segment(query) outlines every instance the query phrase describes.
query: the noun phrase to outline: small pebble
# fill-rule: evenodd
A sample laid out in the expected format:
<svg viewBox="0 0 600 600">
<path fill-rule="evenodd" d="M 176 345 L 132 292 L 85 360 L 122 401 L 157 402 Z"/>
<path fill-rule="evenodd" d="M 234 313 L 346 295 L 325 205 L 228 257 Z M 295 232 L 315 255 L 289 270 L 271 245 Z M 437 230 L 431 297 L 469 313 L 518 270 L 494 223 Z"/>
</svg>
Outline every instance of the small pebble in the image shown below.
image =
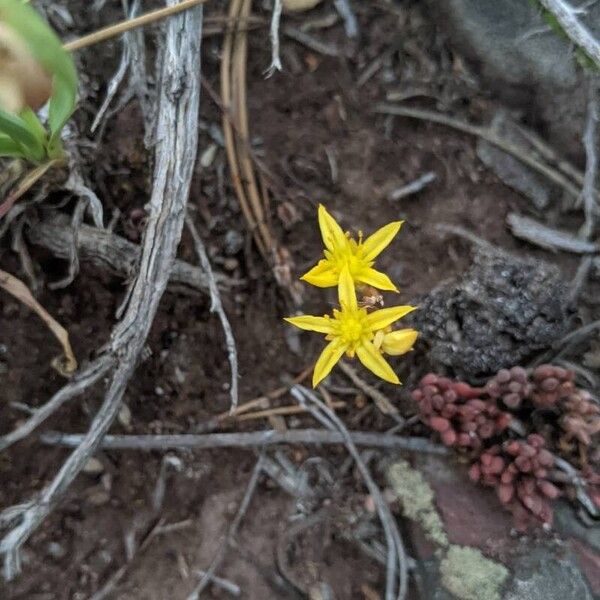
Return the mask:
<svg viewBox="0 0 600 600">
<path fill-rule="evenodd" d="M 131 421 L 132 417 L 131 412 L 129 408 L 126 404 L 123 404 L 118 414 L 118 422 L 125 427 L 128 428 L 131 426 Z"/>
<path fill-rule="evenodd" d="M 213 143 L 208 146 L 201 155 L 200 160 L 200 165 L 204 168 L 210 167 L 213 162 L 216 155 L 217 149 L 217 145 Z"/>
<path fill-rule="evenodd" d="M 90 475 L 98 475 L 104 472 L 104 467 L 99 459 L 92 457 L 87 462 L 83 468 L 83 472 Z"/>
</svg>

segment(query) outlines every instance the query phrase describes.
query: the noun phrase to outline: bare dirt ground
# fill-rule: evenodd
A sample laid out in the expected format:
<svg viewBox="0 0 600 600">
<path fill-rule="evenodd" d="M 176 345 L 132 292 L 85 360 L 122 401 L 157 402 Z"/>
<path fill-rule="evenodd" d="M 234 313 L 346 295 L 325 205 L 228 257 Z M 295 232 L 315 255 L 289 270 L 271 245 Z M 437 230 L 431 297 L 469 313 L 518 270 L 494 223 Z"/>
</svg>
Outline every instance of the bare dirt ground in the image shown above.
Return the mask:
<svg viewBox="0 0 600 600">
<path fill-rule="evenodd" d="M 450 48 L 418 2 L 388 3 L 356 3 L 361 37 L 349 42 L 341 22 L 311 31 L 314 37 L 338 47 L 339 55 L 332 58 L 282 36 L 283 71 L 266 80 L 262 77 L 270 55 L 265 27 L 249 33 L 248 108 L 254 149 L 283 186 L 282 193 L 272 193 L 271 219 L 276 233 L 291 253 L 297 277 L 318 258 L 321 247 L 316 220 L 316 205 L 323 201 L 347 229 L 369 232 L 392 220 L 406 219 L 399 237 L 382 257 L 380 267 L 400 284 L 402 302 L 414 301 L 446 279 L 463 272 L 471 262 L 468 242 L 438 233 L 437 224 L 458 224 L 496 245 L 525 255 L 550 256 L 513 239 L 503 223 L 509 210 L 521 210 L 527 201 L 503 184 L 477 159 L 474 139 L 438 125 L 373 114 L 372 106 L 405 82 L 419 83 L 429 91 L 415 103 L 484 121 L 498 103 L 483 90 L 461 56 Z M 126 561 L 125 536 L 151 512 L 151 500 L 163 452 L 101 451 L 102 474 L 82 474 L 24 549 L 24 574 L 12 584 L 0 583 L 2 599 L 88 599 Z M 276 388 L 314 362 L 320 343 L 316 336 L 300 335 L 300 351 L 295 353 L 282 319 L 293 308 L 254 248 L 230 184 L 223 149 L 219 144 L 210 166 L 198 167 L 189 202 L 197 209 L 211 259 L 217 269 L 242 283 L 223 296 L 240 355 L 240 397 L 243 402 Z M 301 596 L 314 581 L 327 581 L 339 599 L 368 598 L 365 591 L 383 589 L 384 569 L 340 533 L 343 514 L 368 515 L 365 491 L 352 469 L 347 469 L 328 497 L 331 514 L 307 533 L 288 555 L 291 573 L 282 573 L 275 556 L 297 502 L 268 479 L 262 477 L 237 537 L 237 548 L 229 548 L 219 575 L 237 583 L 248 600 Z M 207 569 L 238 507 L 258 456 L 251 450 L 176 451 L 184 466 L 168 476 L 166 496 L 159 518 L 165 523 L 182 523 L 179 529 L 158 535 L 136 555 L 112 596 L 123 600 L 187 598 L 199 569 Z M 114 433 L 190 433 L 210 417 L 229 409 L 229 369 L 219 321 L 209 310 L 209 298 L 166 293 L 147 344 L 151 354 L 138 368 L 125 396 L 132 423 L 113 425 Z M 64 383 L 49 365 L 57 349 L 34 315 L 5 295 L 0 300 L 0 426 L 3 433 L 12 429 L 24 415 L 12 403 L 41 404 Z M 108 121 L 99 146 L 84 149 L 86 175 L 104 203 L 106 213 L 120 209 L 116 232 L 136 241 L 130 218 L 147 202 L 149 168 L 140 113 L 134 100 Z M 125 290 L 122 280 L 85 264 L 73 284 L 62 290 L 41 289 L 39 300 L 69 331 L 81 362 L 106 341 Z M 69 451 L 40 445 L 35 434 L 0 454 L 0 506 L 6 507 L 31 497 L 54 475 Z M 86 95 L 76 122 L 85 133 L 120 54 L 119 42 L 110 42 L 79 55 Z M 85 431 L 99 402 L 98 391 L 68 403 L 43 426 L 73 433 Z M 355 429 L 383 431 L 394 423 L 376 410 L 361 412 L 363 398 L 350 394 L 340 416 Z M 296 466 L 317 455 L 336 472 L 347 456 L 342 448 L 293 447 L 281 450 Z M 206 78 L 218 90 L 220 34 L 203 39 L 203 67 Z M 206 124 L 221 124 L 220 109 L 202 92 L 200 155 L 213 143 Z M 64 275 L 65 263 L 32 246 L 39 276 L 48 283 Z M 417 195 L 398 201 L 388 200 L 389 191 L 433 170 L 438 178 Z M 304 287 L 303 311 L 314 313 L 327 310 L 334 298 Z M 422 375 L 425 367 L 414 360 L 397 362 L 399 376 L 409 384 Z M 409 415 L 414 413 L 405 390 L 382 385 L 381 389 Z M 356 83 L 373 60 L 388 50 L 383 67 L 361 86 Z M 19 264 L 6 242 L 0 250 L 3 268 L 18 274 Z M 180 247 L 180 257 L 195 264 L 194 248 L 186 231 Z M 117 2 L 109 2 L 110 10 L 85 25 L 90 30 L 117 14 Z M 332 12 L 329 7 L 294 17 L 295 26 Z M 270 427 L 266 420 L 231 425 L 230 430 L 252 430 Z M 560 256 L 565 278 L 573 275 L 578 261 Z M 291 417 L 287 426 L 312 425 L 310 417 Z M 222 15 L 223 5 L 210 3 L 206 16 Z M 347 388 L 350 383 L 337 371 L 332 382 Z M 209 597 L 227 597 L 226 593 L 213 586 Z M 274 404 L 294 403 L 287 395 Z"/>
</svg>

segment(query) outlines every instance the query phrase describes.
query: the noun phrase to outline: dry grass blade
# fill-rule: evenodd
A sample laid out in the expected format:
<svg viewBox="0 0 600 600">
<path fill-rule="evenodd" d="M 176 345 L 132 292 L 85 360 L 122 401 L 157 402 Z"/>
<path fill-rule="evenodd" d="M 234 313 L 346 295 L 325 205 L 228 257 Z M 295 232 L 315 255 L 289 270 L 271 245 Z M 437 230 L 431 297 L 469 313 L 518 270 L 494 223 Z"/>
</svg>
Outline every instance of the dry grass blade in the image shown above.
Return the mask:
<svg viewBox="0 0 600 600">
<path fill-rule="evenodd" d="M 0 287 L 13 296 L 36 313 L 41 318 L 57 339 L 63 348 L 63 356 L 53 360 L 52 365 L 60 374 L 66 377 L 70 377 L 77 369 L 77 362 L 71 346 L 67 330 L 59 324 L 33 296 L 27 286 L 20 280 L 7 272 L 0 270 Z"/>
<path fill-rule="evenodd" d="M 134 18 L 122 21 L 99 30 L 80 38 L 64 44 L 66 50 L 73 51 L 81 49 L 101 42 L 136 28 L 141 27 L 176 14 L 180 12 L 194 7 L 199 4 L 207 2 L 209 0 L 182 0 L 182 2 L 159 9 Z"/>
<path fill-rule="evenodd" d="M 1 220 L 22 195 L 26 193 L 50 168 L 56 165 L 61 161 L 56 158 L 36 167 L 25 176 L 14 192 L 12 192 L 0 206 L 0 218 Z"/>
</svg>

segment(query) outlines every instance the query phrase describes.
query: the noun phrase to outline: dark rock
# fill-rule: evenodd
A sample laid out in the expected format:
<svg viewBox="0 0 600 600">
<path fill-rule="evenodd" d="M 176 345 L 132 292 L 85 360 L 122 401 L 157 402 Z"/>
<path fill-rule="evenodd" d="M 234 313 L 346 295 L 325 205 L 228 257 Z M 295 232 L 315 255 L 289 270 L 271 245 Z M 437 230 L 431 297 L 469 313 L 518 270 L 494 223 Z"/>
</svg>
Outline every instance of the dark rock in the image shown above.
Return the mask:
<svg viewBox="0 0 600 600">
<path fill-rule="evenodd" d="M 423 340 L 429 344 L 428 357 L 434 367 L 447 366 L 456 376 L 472 381 L 496 373 L 499 369 L 521 364 L 537 352 L 544 350 L 567 333 L 571 328 L 573 313 L 569 306 L 568 288 L 558 267 L 536 260 L 523 260 L 504 252 L 478 251 L 470 269 L 458 280 L 443 284 L 423 299 L 417 301 L 419 308 L 412 319 Z"/>
</svg>

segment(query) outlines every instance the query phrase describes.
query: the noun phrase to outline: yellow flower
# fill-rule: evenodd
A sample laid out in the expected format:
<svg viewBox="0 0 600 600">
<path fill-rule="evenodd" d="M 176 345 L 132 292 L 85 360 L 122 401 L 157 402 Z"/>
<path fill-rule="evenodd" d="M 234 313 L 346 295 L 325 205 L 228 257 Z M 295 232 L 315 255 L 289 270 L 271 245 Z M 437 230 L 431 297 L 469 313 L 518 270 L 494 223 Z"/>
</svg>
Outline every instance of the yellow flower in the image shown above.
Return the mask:
<svg viewBox="0 0 600 600">
<path fill-rule="evenodd" d="M 356 355 L 363 365 L 385 381 L 396 384 L 400 383 L 399 379 L 382 355 L 384 347 L 396 354 L 401 354 L 409 350 L 416 337 L 416 332 L 400 335 L 401 331 L 393 332 L 388 331 L 390 325 L 416 308 L 412 306 L 399 306 L 386 308 L 368 313 L 366 309 L 358 306 L 354 283 L 347 264 L 341 270 L 338 287 L 340 310 L 334 309 L 333 316 L 303 316 L 287 318 L 285 320 L 301 329 L 314 331 L 325 334 L 329 343 L 322 352 L 315 365 L 312 382 L 314 387 L 330 373 L 333 367 L 340 359 L 344 353 L 351 358 Z M 377 334 L 379 347 L 373 343 Z"/>
<path fill-rule="evenodd" d="M 369 285 L 378 289 L 388 291 L 399 291 L 387 275 L 372 268 L 375 259 L 389 244 L 401 228 L 402 221 L 392 222 L 380 229 L 363 241 L 360 234 L 358 242 L 346 235 L 337 222 L 328 212 L 323 205 L 319 205 L 318 214 L 318 220 L 325 248 L 324 252 L 325 258 L 319 261 L 317 265 L 300 278 L 316 287 L 331 287 L 337 285 L 344 266 L 348 267 L 350 275 L 355 282 Z"/>
</svg>

